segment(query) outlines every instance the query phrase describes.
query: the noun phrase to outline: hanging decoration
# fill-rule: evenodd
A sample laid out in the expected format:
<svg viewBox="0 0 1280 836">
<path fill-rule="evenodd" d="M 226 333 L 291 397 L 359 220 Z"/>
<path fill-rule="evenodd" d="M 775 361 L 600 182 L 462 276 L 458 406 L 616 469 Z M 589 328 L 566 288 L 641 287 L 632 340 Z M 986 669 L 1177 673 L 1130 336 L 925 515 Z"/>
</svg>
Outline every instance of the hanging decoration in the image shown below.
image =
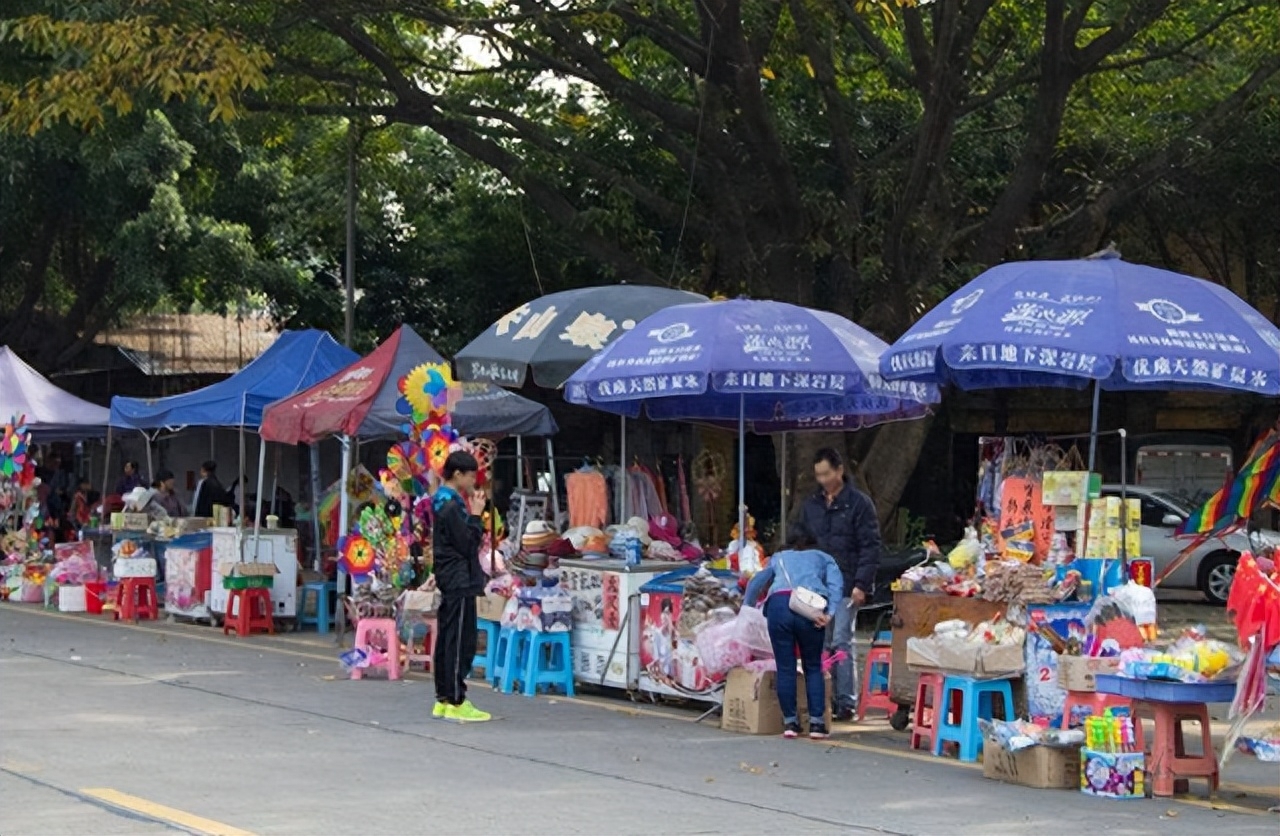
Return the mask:
<svg viewBox="0 0 1280 836">
<path fill-rule="evenodd" d="M 342 553 L 341 561 L 346 572 L 352 576 L 356 583 L 363 583 L 373 571 L 376 558 L 372 545 L 363 536 L 352 536 L 347 538 Z"/>
<path fill-rule="evenodd" d="M 12 418 L 3 428 L 3 433 L 0 437 L 0 478 L 14 481 L 22 488 L 29 486 L 34 476 L 34 462 L 28 455 L 30 440 L 30 434 L 25 423 L 25 416 L 18 415 Z"/>
</svg>

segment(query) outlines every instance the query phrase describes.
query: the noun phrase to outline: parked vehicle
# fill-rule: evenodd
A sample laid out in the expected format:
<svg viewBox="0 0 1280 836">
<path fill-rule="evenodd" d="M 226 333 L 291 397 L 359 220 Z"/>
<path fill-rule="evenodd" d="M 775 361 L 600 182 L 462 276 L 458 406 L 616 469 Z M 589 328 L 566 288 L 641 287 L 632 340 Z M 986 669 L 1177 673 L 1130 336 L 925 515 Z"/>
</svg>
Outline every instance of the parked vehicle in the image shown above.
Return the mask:
<svg viewBox="0 0 1280 836">
<path fill-rule="evenodd" d="M 1231 446 L 1210 444 L 1153 444 L 1141 446 L 1136 455 L 1136 483 L 1140 486 L 1164 492 L 1179 498 L 1186 505 L 1197 505 L 1205 501 L 1222 486 L 1225 480 L 1234 473 Z"/>
<path fill-rule="evenodd" d="M 1200 546 L 1183 565 L 1162 582 L 1162 588 L 1195 589 L 1202 591 L 1211 604 L 1225 605 L 1235 573 L 1237 560 L 1243 551 L 1262 546 L 1280 546 L 1280 531 L 1255 531 L 1250 534 L 1241 532 L 1210 539 Z M 1126 496 L 1141 499 L 1141 535 L 1143 556 L 1152 558 L 1156 577 L 1192 542 L 1187 538 L 1175 538 L 1175 531 L 1196 509 L 1176 495 L 1147 486 L 1128 486 Z M 1103 485 L 1103 496 L 1121 496 L 1120 485 Z"/>
</svg>

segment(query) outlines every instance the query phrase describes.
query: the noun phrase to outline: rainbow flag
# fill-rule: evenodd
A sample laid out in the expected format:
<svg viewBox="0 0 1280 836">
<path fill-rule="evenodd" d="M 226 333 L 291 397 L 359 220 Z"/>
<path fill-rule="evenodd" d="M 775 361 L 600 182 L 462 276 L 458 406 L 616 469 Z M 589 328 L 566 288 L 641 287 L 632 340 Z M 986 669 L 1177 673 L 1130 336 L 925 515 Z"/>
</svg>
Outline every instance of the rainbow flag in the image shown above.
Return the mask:
<svg viewBox="0 0 1280 836">
<path fill-rule="evenodd" d="M 1273 429 L 1258 439 L 1240 471 L 1175 531 L 1177 536 L 1218 534 L 1246 521 L 1253 512 L 1267 503 L 1280 504 L 1280 434 Z"/>
</svg>

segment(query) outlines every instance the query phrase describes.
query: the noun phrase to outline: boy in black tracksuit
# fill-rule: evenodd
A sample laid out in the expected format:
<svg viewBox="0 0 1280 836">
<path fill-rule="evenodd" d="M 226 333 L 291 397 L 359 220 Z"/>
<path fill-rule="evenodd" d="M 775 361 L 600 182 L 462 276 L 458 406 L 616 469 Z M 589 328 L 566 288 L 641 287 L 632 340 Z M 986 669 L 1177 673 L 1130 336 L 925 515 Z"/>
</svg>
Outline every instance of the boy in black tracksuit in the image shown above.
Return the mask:
<svg viewBox="0 0 1280 836">
<path fill-rule="evenodd" d="M 482 722 L 490 719 L 490 715 L 475 708 L 466 697 L 466 678 L 472 668 L 477 642 L 476 597 L 484 593 L 486 577 L 479 563 L 479 553 L 483 532 L 481 517 L 486 497 L 475 489 L 478 463 L 470 453 L 458 451 L 450 454 L 443 468 L 444 483 L 433 498 L 434 519 L 432 536 L 433 570 L 442 599 L 437 617 L 438 635 L 432 661 L 436 695 L 433 717 L 466 722 Z"/>
</svg>

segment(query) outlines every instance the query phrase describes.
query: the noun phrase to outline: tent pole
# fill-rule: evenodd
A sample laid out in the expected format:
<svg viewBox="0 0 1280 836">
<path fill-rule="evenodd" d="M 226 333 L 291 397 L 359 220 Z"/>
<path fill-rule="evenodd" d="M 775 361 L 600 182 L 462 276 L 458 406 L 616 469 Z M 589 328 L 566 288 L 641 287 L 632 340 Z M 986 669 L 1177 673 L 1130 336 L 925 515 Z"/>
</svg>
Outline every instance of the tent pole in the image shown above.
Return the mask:
<svg viewBox="0 0 1280 836">
<path fill-rule="evenodd" d="M 787 433 L 783 432 L 781 436 L 780 496 L 780 545 L 784 545 L 787 541 L 787 487 L 788 483 L 787 460 Z"/>
<path fill-rule="evenodd" d="M 258 562 L 260 544 L 262 495 L 266 462 L 266 442 L 260 436 L 259 443 L 259 459 L 257 485 L 257 491 L 255 499 L 254 536 L 254 562 Z M 242 504 L 243 502 L 243 489 L 242 491 Z"/>
<path fill-rule="evenodd" d="M 103 487 L 100 499 L 103 509 L 103 514 L 99 515 L 99 523 L 100 527 L 110 527 L 105 518 L 106 504 L 110 475 L 110 458 L 113 440 L 113 428 L 109 423 L 106 438 L 106 448 L 104 462 Z"/>
<path fill-rule="evenodd" d="M 149 488 L 154 480 L 154 475 L 155 471 L 153 465 L 151 442 L 151 438 L 144 433 L 144 437 L 146 440 L 146 458 L 148 471 L 146 485 Z"/>
<path fill-rule="evenodd" d="M 243 420 L 243 410 L 242 419 L 239 430 L 239 475 L 236 487 L 232 491 L 232 501 L 235 502 L 235 489 L 239 489 L 239 512 L 237 516 L 237 526 L 241 538 L 243 534 L 245 510 L 244 506 L 245 502 L 244 487 L 245 477 L 246 443 Z"/>
<path fill-rule="evenodd" d="M 322 483 L 319 471 L 320 465 L 320 452 L 318 443 L 313 441 L 309 446 L 310 459 L 311 511 L 313 535 L 314 562 L 313 567 L 315 571 L 322 571 L 322 534 L 319 516 L 319 501 Z"/>
<path fill-rule="evenodd" d="M 278 493 L 278 484 L 282 450 L 278 447 L 273 458 L 273 470 L 272 491 L 270 505 L 270 514 L 274 515 L 278 515 L 278 503 L 277 499 Z"/>
<path fill-rule="evenodd" d="M 1089 447 L 1088 464 L 1087 470 L 1092 474 L 1095 465 L 1098 436 L 1100 404 L 1100 381 L 1095 380 L 1092 404 L 1092 412 Z"/>
<path fill-rule="evenodd" d="M 342 435 L 340 441 L 342 447 L 341 468 L 339 487 L 339 530 L 338 543 L 340 548 L 347 535 L 349 510 L 349 498 L 347 490 L 347 481 L 351 467 L 352 458 L 351 441 L 350 436 Z M 342 604 L 347 593 L 347 573 L 339 561 L 337 579 L 337 591 L 339 606 L 337 606 L 337 633 L 336 644 L 342 645 L 346 627 L 345 608 Z"/>
<path fill-rule="evenodd" d="M 738 527 L 739 531 L 738 544 L 739 561 L 745 548 L 746 535 L 745 472 L 745 393 L 740 395 L 740 409 L 738 427 L 739 442 L 738 457 Z"/>
<path fill-rule="evenodd" d="M 517 469 L 516 480 L 517 488 L 522 490 L 525 486 L 524 481 L 524 466 L 523 435 L 516 435 L 516 471 Z"/>
<path fill-rule="evenodd" d="M 548 469 L 550 475 L 551 485 L 550 485 L 554 519 L 554 523 L 558 524 L 560 511 L 560 507 L 558 495 L 558 482 L 554 457 L 554 446 L 551 438 L 547 437 L 545 440 Z"/>
<path fill-rule="evenodd" d="M 615 522 L 620 525 L 625 523 L 628 518 L 628 485 L 629 479 L 626 462 L 626 418 L 624 414 L 621 418 L 620 431 L 620 467 L 621 471 L 620 478 L 620 506 L 619 517 Z"/>
</svg>

